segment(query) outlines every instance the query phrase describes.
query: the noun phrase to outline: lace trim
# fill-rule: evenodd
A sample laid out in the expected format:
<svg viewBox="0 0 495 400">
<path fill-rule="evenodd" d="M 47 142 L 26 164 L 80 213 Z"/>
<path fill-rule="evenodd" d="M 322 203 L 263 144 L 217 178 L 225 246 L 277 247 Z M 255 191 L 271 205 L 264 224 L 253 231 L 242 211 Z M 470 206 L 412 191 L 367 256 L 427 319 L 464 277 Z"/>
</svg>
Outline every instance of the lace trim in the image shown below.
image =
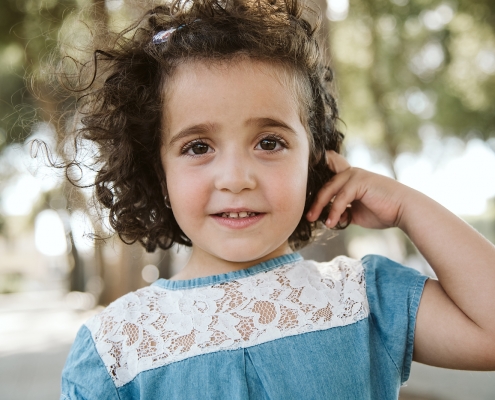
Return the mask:
<svg viewBox="0 0 495 400">
<path fill-rule="evenodd" d="M 97 350 L 116 386 L 123 386 L 141 372 L 205 353 L 249 347 L 284 337 L 351 324 L 363 319 L 369 314 L 362 262 L 343 257 L 339 257 L 330 262 L 299 261 L 251 276 L 210 286 L 184 290 L 169 290 L 153 286 L 142 289 L 122 297 L 86 323 L 95 342 Z"/>
</svg>

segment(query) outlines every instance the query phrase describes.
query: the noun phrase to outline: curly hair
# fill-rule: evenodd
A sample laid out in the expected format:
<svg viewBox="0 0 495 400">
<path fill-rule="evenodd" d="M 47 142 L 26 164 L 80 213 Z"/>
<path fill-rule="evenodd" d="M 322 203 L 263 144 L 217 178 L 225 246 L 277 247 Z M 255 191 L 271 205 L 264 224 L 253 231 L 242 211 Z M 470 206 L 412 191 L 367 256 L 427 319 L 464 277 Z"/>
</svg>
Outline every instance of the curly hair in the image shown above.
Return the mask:
<svg viewBox="0 0 495 400">
<path fill-rule="evenodd" d="M 164 91 L 178 66 L 185 62 L 198 60 L 203 62 L 230 61 L 241 55 L 251 59 L 282 66 L 293 73 L 303 86 L 308 98 L 300 101 L 311 146 L 308 168 L 307 196 L 304 213 L 297 227 L 288 240 L 292 249 L 299 249 L 312 240 L 317 224 L 308 222 L 304 216 L 315 199 L 317 192 L 333 175 L 326 163 L 325 150 L 339 151 L 344 136 L 337 128 L 338 113 L 335 99 L 331 92 L 332 71 L 324 62 L 316 37 L 319 21 L 311 23 L 309 16 L 318 14 L 298 0 L 176 0 L 171 3 L 158 6 L 150 10 L 132 26 L 113 36 L 109 32 L 93 51 L 93 60 L 90 64 L 74 63 L 76 70 L 61 72 L 67 83 L 90 73 L 90 84 L 64 85 L 77 99 L 78 118 L 74 132 L 77 137 L 93 142 L 98 148 L 97 171 L 94 183 L 96 201 L 108 210 L 110 224 L 124 242 L 131 243 L 138 241 L 151 253 L 158 247 L 168 250 L 174 243 L 191 246 L 191 242 L 178 225 L 171 210 L 165 206 L 162 189 L 165 179 L 160 157 L 162 134 Z M 153 39 L 156 34 L 167 29 L 179 27 L 165 42 L 156 44 Z M 74 161 L 66 165 L 68 177 L 68 168 L 79 165 Z"/>
</svg>

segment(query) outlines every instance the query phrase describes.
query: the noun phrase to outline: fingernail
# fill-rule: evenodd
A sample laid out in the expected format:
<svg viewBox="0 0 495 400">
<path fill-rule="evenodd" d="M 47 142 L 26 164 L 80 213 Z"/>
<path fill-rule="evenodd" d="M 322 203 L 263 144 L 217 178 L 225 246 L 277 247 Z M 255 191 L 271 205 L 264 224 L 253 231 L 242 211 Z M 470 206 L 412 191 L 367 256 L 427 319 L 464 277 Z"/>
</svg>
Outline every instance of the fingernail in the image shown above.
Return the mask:
<svg viewBox="0 0 495 400">
<path fill-rule="evenodd" d="M 312 213 L 310 210 L 306 215 L 307 219 L 310 219 L 312 215 Z"/>
<path fill-rule="evenodd" d="M 325 223 L 326 226 L 329 227 L 331 226 L 331 220 L 332 219 L 328 218 Z"/>
</svg>

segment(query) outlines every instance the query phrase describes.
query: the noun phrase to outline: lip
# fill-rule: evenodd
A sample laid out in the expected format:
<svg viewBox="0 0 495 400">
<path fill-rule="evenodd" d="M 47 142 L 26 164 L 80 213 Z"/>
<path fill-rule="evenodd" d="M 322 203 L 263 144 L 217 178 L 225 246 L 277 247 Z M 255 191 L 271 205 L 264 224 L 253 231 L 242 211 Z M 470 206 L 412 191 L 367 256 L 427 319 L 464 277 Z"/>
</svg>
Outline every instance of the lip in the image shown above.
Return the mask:
<svg viewBox="0 0 495 400">
<path fill-rule="evenodd" d="M 252 226 L 256 224 L 265 217 L 266 213 L 259 213 L 254 216 L 242 218 L 230 218 L 222 217 L 216 214 L 212 214 L 210 215 L 216 222 L 225 227 L 233 229 L 244 229 Z M 233 209 L 229 209 L 229 211 L 221 211 L 221 213 L 226 212 L 240 212 L 244 211 L 251 212 L 256 212 L 254 211 L 250 211 L 246 209 L 237 209 L 240 211 L 233 211 Z"/>
<path fill-rule="evenodd" d="M 247 208 L 238 207 L 236 208 L 228 208 L 220 210 L 219 211 L 212 214 L 212 215 L 224 213 L 237 213 L 244 212 L 259 213 L 259 211 Z"/>
</svg>

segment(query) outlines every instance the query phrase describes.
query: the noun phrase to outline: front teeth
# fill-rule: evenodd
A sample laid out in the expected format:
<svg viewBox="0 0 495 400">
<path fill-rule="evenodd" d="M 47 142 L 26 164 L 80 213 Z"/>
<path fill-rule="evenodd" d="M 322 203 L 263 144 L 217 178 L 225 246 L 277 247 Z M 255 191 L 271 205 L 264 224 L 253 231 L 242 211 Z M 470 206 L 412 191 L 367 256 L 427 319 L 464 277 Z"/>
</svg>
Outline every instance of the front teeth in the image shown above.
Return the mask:
<svg viewBox="0 0 495 400">
<path fill-rule="evenodd" d="M 222 213 L 221 216 L 225 218 L 242 218 L 251 217 L 256 215 L 256 213 L 252 212 L 248 212 L 242 211 L 244 212 L 236 213 Z"/>
</svg>

